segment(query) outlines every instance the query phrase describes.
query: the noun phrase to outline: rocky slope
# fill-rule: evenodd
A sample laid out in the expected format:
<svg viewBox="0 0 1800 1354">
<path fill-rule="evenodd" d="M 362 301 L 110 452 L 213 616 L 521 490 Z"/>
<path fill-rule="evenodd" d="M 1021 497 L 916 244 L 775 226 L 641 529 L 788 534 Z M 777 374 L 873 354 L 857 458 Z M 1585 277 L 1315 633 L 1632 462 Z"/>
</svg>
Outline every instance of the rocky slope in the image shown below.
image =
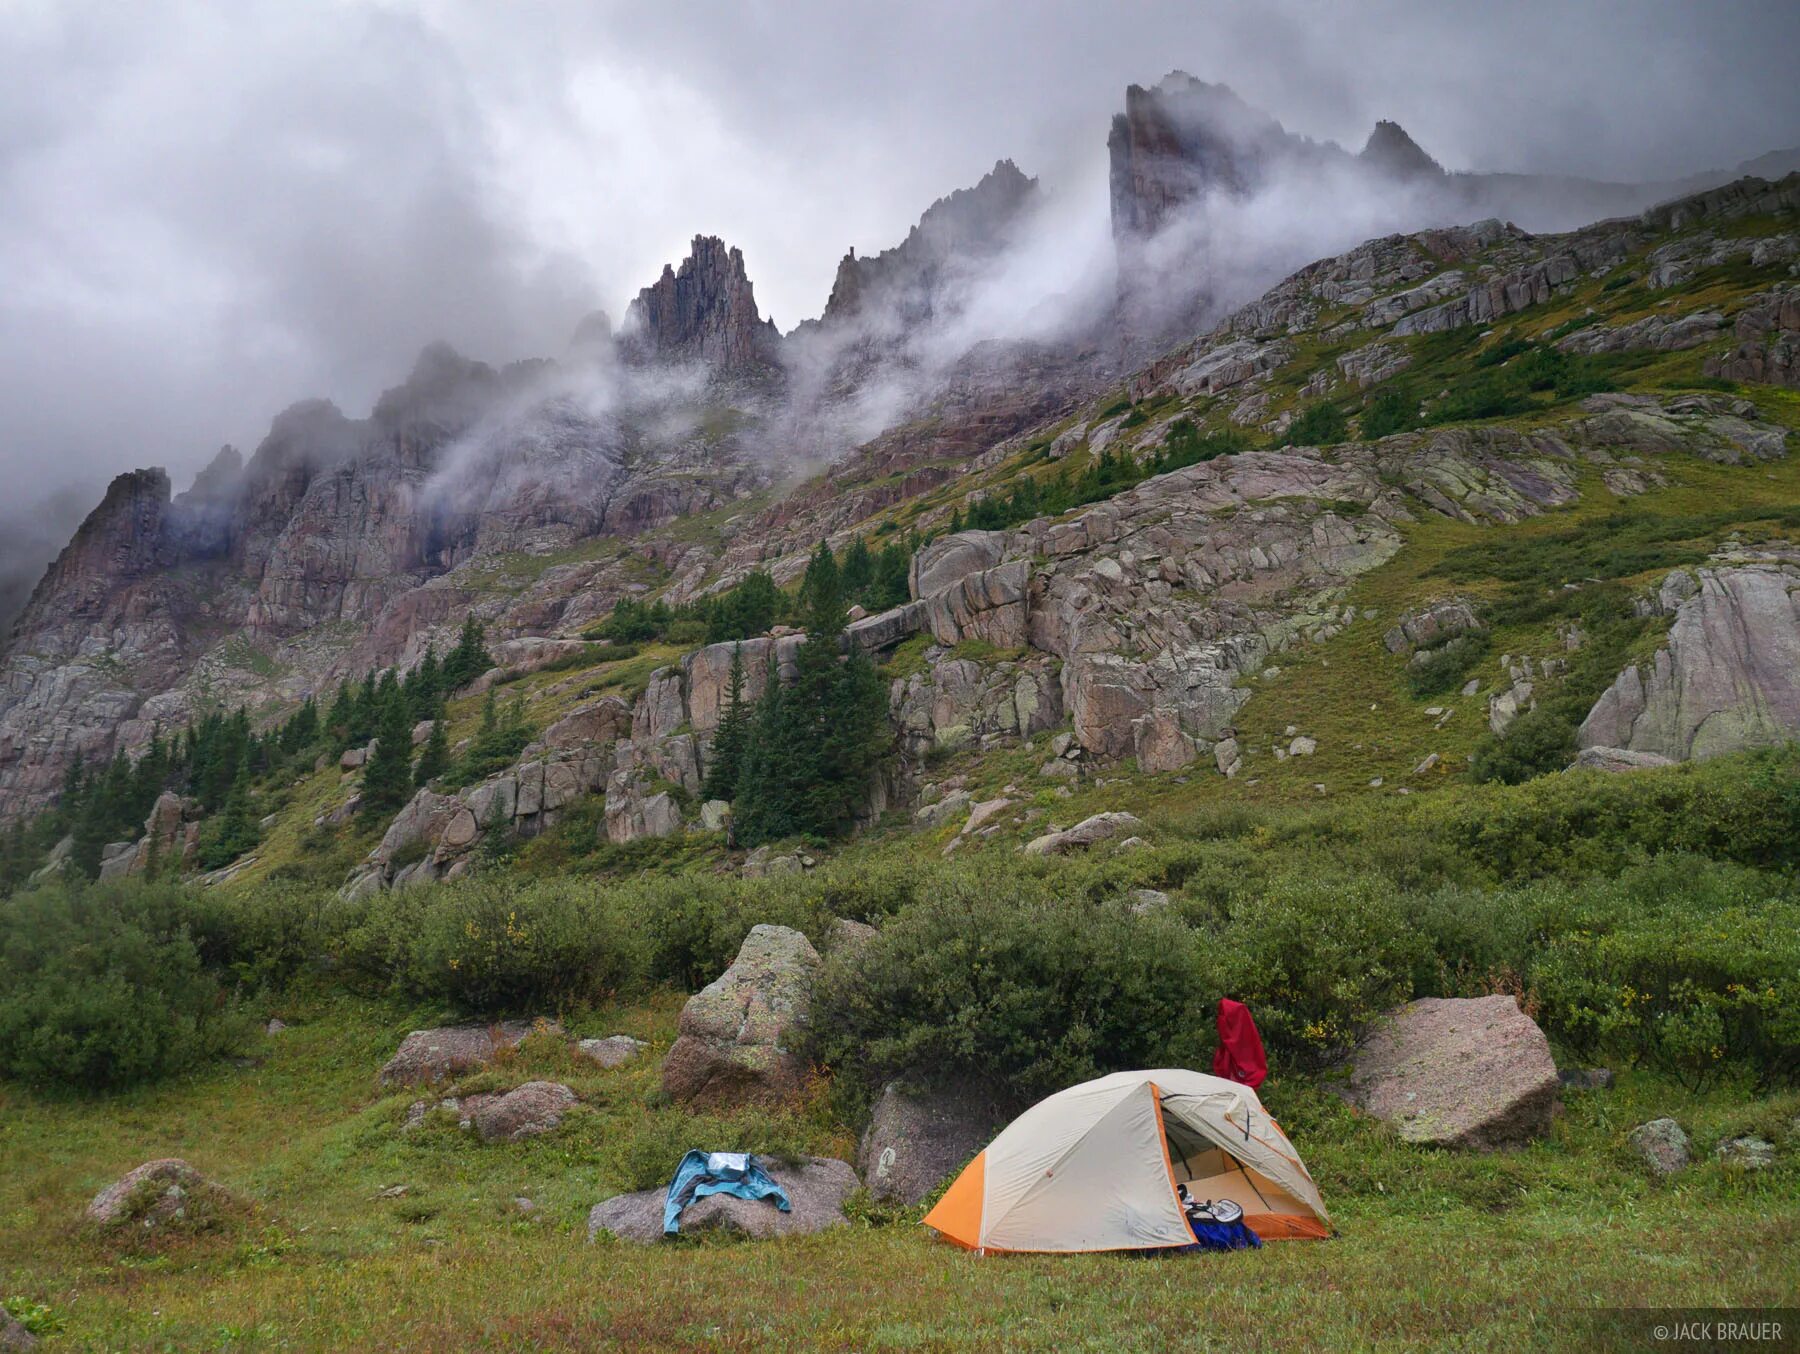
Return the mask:
<svg viewBox="0 0 1800 1354">
<path fill-rule="evenodd" d="M 1512 322 L 1590 361 L 1673 355 L 1722 379 L 1792 385 L 1795 180 L 1738 182 L 1632 218 L 1544 237 L 1496 221 L 1380 239 L 1314 264 L 1117 384 L 1116 351 L 1099 338 L 977 346 L 934 375 L 888 430 L 843 457 L 829 474 L 793 486 L 765 452 L 793 421 L 803 344 L 854 326 L 875 300 L 924 324 L 951 295 L 944 280 L 979 271 L 1033 201 L 1034 184 L 1005 161 L 976 188 L 937 203 L 900 247 L 843 269 L 825 321 L 785 342 L 758 312 L 741 253 L 701 236 L 688 260 L 642 292 L 618 340 L 597 317 L 561 360 L 492 368 L 437 346 L 361 420 L 318 400 L 285 411 L 247 463 L 229 448 L 180 496 L 158 470 L 121 476 L 38 586 L 0 665 L 0 814 L 42 805 L 74 756 L 107 757 L 220 702 L 274 713 L 349 673 L 411 663 L 473 611 L 516 669 L 578 653 L 568 640 L 626 595 L 691 599 L 759 567 L 790 580 L 816 542 L 898 530 L 939 533 L 952 515 L 1026 476 L 1164 454 L 1192 432 L 1276 443 L 1309 401 L 1356 409 L 1403 382 L 1428 411 L 1456 333 Z M 1322 448 L 1269 446 L 1175 470 L 1069 514 L 937 539 L 914 561 L 914 601 L 859 625 L 859 642 L 882 651 L 924 646 L 924 668 L 895 679 L 894 718 L 908 752 L 1067 727 L 1079 757 L 1169 771 L 1206 757 L 1228 768 L 1235 717 L 1270 656 L 1342 630 L 1349 582 L 1396 556 L 1416 520 L 1512 523 L 1577 501 L 1597 474 L 1605 493 L 1627 496 L 1658 484 L 1655 454 L 1748 462 L 1782 454 L 1785 429 L 1744 400 L 1666 392 L 1558 403 L 1550 417 L 1456 426 Z M 651 680 L 636 709 L 586 714 L 604 731 L 546 737 L 541 770 L 517 779 L 504 818 L 534 820 L 547 799 L 605 791 L 620 838 L 673 827 L 658 782 L 697 789 L 723 667 L 705 650 Z M 1296 155 L 1330 162 L 1345 152 L 1298 142 L 1221 90 L 1165 86 L 1135 94 L 1115 133 L 1114 213 L 1122 235 L 1151 230 L 1213 180 L 1238 188 Z M 1383 125 L 1356 163 L 1381 174 L 1438 172 L 1399 129 Z M 425 815 L 446 828 L 463 811 L 439 804 Z"/>
</svg>

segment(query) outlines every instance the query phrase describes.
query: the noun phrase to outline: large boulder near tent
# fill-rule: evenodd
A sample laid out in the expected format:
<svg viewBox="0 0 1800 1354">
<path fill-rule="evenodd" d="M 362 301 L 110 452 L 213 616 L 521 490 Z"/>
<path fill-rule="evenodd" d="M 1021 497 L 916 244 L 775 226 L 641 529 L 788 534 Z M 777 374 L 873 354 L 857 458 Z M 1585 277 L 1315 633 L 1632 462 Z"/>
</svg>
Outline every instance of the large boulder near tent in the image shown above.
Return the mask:
<svg viewBox="0 0 1800 1354">
<path fill-rule="evenodd" d="M 809 1012 L 813 980 L 821 961 L 818 953 L 803 934 L 788 927 L 764 924 L 751 928 L 730 968 L 686 1003 L 679 1020 L 679 1036 L 664 1060 L 662 1084 L 669 1097 L 693 1108 L 780 1101 L 798 1092 L 805 1081 L 806 1063 L 793 1049 Z"/>
<path fill-rule="evenodd" d="M 411 1031 L 379 1074 L 382 1085 L 402 1085 L 434 1082 L 487 1065 L 500 1051 L 515 1048 L 541 1025 L 548 1032 L 561 1033 L 560 1024 L 520 1020 L 487 1025 L 453 1026 Z"/>
<path fill-rule="evenodd" d="M 890 1082 L 878 1100 L 859 1146 L 857 1165 L 874 1199 L 910 1206 L 920 1201 L 966 1164 L 984 1146 L 1004 1120 L 991 1098 L 969 1088 L 928 1091 Z"/>
<path fill-rule="evenodd" d="M 843 1205 L 859 1185 L 851 1165 L 840 1160 L 808 1157 L 793 1163 L 765 1162 L 766 1171 L 788 1196 L 791 1211 L 782 1212 L 772 1200 L 744 1200 L 728 1194 L 709 1195 L 686 1206 L 680 1217 L 681 1236 L 715 1232 L 757 1239 L 816 1232 L 848 1222 Z M 594 1241 L 604 1232 L 628 1241 L 651 1244 L 664 1239 L 663 1220 L 666 1189 L 660 1188 L 615 1196 L 596 1205 L 589 1214 L 588 1241 Z"/>
<path fill-rule="evenodd" d="M 1561 1082 L 1545 1035 L 1509 994 L 1474 999 L 1420 999 L 1388 1014 L 1366 1035 L 1355 1051 L 1348 1091 L 1352 1104 L 1392 1124 L 1405 1141 L 1439 1146 L 1493 1148 L 1519 1145 L 1548 1132 Z"/>
<path fill-rule="evenodd" d="M 133 1225 L 149 1232 L 162 1229 L 201 1230 L 215 1222 L 222 1207 L 230 1201 L 230 1195 L 185 1161 L 174 1157 L 144 1162 L 98 1193 L 86 1208 L 84 1216 L 89 1224 L 108 1231 Z"/>
</svg>

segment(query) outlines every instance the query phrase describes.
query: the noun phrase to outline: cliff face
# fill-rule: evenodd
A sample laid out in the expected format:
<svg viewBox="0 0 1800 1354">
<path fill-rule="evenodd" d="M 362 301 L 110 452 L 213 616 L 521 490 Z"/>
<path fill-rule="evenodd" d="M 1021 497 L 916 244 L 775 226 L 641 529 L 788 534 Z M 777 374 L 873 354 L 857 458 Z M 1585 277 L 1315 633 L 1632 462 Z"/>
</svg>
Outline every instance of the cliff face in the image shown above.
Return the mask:
<svg viewBox="0 0 1800 1354">
<path fill-rule="evenodd" d="M 641 360 L 701 362 L 719 372 L 733 375 L 767 370 L 774 364 L 779 335 L 772 321 L 760 318 L 741 251 L 712 236 L 697 236 L 679 270 L 666 265 L 658 282 L 640 291 L 628 310 L 624 330 L 625 351 Z"/>
</svg>

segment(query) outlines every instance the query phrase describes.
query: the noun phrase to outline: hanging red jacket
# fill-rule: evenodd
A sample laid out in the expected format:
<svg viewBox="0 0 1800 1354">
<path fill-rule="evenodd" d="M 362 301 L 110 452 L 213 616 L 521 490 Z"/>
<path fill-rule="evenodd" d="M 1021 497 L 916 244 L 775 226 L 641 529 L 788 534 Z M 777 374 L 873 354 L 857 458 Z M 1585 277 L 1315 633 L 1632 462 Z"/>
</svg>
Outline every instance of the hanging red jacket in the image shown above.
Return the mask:
<svg viewBox="0 0 1800 1354">
<path fill-rule="evenodd" d="M 1219 1042 L 1213 1065 L 1213 1075 L 1243 1084 L 1255 1089 L 1266 1079 L 1268 1071 L 1266 1055 L 1258 1032 L 1248 1007 L 1242 1003 L 1228 998 L 1222 998 L 1219 1003 L 1217 1019 Z"/>
</svg>

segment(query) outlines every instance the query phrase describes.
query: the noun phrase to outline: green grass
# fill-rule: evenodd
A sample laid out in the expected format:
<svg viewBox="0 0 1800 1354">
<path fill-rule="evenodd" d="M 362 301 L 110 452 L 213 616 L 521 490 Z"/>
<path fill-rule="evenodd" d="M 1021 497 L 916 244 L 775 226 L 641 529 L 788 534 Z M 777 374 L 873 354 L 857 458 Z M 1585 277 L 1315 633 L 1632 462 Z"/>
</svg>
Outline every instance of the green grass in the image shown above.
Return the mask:
<svg viewBox="0 0 1800 1354">
<path fill-rule="evenodd" d="M 442 1121 L 405 1136 L 398 1125 L 413 1092 L 381 1093 L 373 1075 L 406 1030 L 435 1017 L 339 998 L 280 1007 L 293 1028 L 262 1045 L 252 1063 L 105 1100 L 46 1098 L 0 1086 L 0 1264 L 4 1294 L 46 1306 L 62 1331 L 46 1349 L 602 1348 L 1154 1350 L 1205 1346 L 1411 1349 L 1565 1348 L 1583 1312 L 1620 1305 L 1780 1305 L 1800 1286 L 1800 1181 L 1792 1127 L 1800 1096 L 1751 1105 L 1729 1091 L 1696 1098 L 1668 1081 L 1626 1074 L 1614 1092 L 1572 1095 L 1549 1140 L 1513 1153 L 1474 1156 L 1407 1147 L 1306 1082 L 1274 1080 L 1263 1092 L 1309 1162 L 1341 1234 L 1331 1243 L 1275 1243 L 1256 1253 L 1149 1261 L 1116 1256 L 977 1258 L 933 1240 L 911 1215 L 785 1242 L 638 1247 L 585 1244 L 586 1210 L 615 1191 L 660 1178 L 686 1145 L 849 1155 L 853 1138 L 817 1101 L 794 1112 L 698 1120 L 658 1103 L 656 1062 L 674 1034 L 675 999 L 573 1020 L 575 1034 L 633 1033 L 652 1042 L 651 1056 L 616 1072 L 584 1067 L 553 1046 L 535 1046 L 463 1085 L 489 1089 L 544 1075 L 567 1081 L 584 1100 L 556 1134 L 527 1143 L 486 1145 Z M 251 1203 L 251 1217 L 219 1234 L 148 1249 L 95 1241 L 76 1225 L 86 1199 L 132 1164 L 178 1153 Z M 1680 1119 L 1703 1156 L 1721 1136 L 1750 1129 L 1781 1135 L 1784 1165 L 1747 1179 L 1704 1161 L 1668 1185 L 1652 1181 L 1622 1143 L 1631 1125 L 1664 1113 Z"/>
</svg>

